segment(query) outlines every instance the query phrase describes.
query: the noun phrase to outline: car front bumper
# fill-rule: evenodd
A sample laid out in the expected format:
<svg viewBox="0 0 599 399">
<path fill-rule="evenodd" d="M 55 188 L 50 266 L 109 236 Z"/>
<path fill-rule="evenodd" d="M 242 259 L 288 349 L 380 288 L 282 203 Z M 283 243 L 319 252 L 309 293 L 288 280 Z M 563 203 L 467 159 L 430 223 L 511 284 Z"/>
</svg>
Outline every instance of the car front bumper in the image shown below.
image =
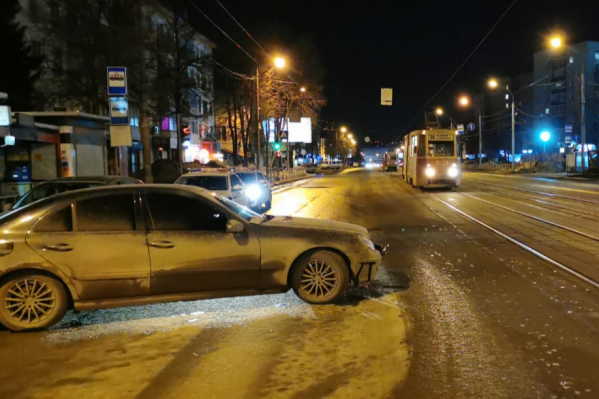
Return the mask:
<svg viewBox="0 0 599 399">
<path fill-rule="evenodd" d="M 369 282 L 375 279 L 377 272 L 382 260 L 382 258 L 387 253 L 388 245 L 384 246 L 380 244 L 375 244 L 376 251 L 369 251 L 368 256 L 359 257 L 356 263 L 356 268 L 354 271 L 353 282 L 357 285 Z"/>
</svg>

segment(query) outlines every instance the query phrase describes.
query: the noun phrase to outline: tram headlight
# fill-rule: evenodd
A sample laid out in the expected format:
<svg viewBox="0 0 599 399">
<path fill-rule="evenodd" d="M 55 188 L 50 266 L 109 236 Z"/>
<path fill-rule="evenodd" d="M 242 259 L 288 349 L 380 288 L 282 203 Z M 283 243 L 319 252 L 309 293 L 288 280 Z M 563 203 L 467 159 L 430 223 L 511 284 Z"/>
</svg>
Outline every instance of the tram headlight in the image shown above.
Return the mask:
<svg viewBox="0 0 599 399">
<path fill-rule="evenodd" d="M 458 171 L 457 166 L 454 162 L 448 170 L 448 176 L 452 178 L 453 178 L 457 177 L 459 172 Z"/>
<path fill-rule="evenodd" d="M 429 165 L 428 164 L 425 170 L 425 175 L 428 177 L 433 177 L 435 176 L 435 172 L 434 168 L 433 168 Z"/>
</svg>

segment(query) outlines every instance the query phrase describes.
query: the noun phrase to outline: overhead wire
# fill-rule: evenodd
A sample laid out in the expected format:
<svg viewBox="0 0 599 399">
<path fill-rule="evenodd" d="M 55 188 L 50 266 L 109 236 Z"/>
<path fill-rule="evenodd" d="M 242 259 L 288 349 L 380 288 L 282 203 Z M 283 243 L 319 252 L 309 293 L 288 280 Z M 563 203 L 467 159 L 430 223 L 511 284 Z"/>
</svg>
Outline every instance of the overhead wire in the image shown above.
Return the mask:
<svg viewBox="0 0 599 399">
<path fill-rule="evenodd" d="M 517 2 L 519 0 L 513 0 L 512 2 L 503 13 L 483 38 L 459 66 L 456 70 L 442 86 L 439 90 L 432 95 L 419 110 L 418 112 L 406 126 L 407 129 L 418 117 L 421 113 L 438 95 L 453 79 L 461 70 L 465 65 L 473 56 L 495 29 Z M 397 139 L 398 139 L 402 136 L 398 136 Z"/>
<path fill-rule="evenodd" d="M 215 1 L 223 8 L 223 9 L 233 20 L 246 34 L 269 58 L 272 58 L 271 54 L 262 47 L 257 41 L 241 24 L 222 3 L 218 0 Z"/>
<path fill-rule="evenodd" d="M 226 37 L 239 49 L 244 53 L 253 61 L 257 64 L 259 64 L 257 60 L 252 56 L 239 44 L 229 35 L 218 25 L 202 10 L 191 0 L 187 0 L 188 3 L 199 12 L 211 23 Z"/>
</svg>

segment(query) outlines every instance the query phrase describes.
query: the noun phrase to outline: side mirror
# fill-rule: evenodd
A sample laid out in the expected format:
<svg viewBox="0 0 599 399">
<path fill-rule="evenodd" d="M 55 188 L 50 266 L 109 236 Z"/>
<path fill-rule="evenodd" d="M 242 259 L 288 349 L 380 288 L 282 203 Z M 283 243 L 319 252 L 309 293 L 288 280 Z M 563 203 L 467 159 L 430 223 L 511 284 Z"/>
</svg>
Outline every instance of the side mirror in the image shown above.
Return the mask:
<svg viewBox="0 0 599 399">
<path fill-rule="evenodd" d="M 236 220 L 229 220 L 226 225 L 226 232 L 229 233 L 240 233 L 244 231 L 244 225 L 240 222 Z"/>
<path fill-rule="evenodd" d="M 240 191 L 244 188 L 240 185 L 234 185 L 232 189 L 232 191 Z"/>
</svg>

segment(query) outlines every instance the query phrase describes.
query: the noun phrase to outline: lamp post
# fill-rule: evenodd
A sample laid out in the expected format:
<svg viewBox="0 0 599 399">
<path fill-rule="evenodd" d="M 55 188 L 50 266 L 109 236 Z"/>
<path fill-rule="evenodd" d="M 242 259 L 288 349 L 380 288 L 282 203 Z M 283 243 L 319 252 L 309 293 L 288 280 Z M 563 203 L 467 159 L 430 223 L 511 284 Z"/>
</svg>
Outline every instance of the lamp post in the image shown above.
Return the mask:
<svg viewBox="0 0 599 399">
<path fill-rule="evenodd" d="M 259 169 L 261 165 L 261 140 L 260 125 L 261 121 L 260 116 L 260 78 L 259 69 L 260 65 L 256 65 L 256 126 L 257 140 L 256 163 L 256 167 Z M 273 59 L 274 66 L 279 69 L 284 68 L 286 63 L 285 59 L 281 57 L 277 57 Z"/>
<path fill-rule="evenodd" d="M 464 107 L 471 105 L 477 109 L 478 113 L 478 119 L 479 141 L 479 151 L 478 155 L 479 161 L 479 167 L 482 167 L 482 151 L 483 153 L 482 146 L 482 114 L 481 109 L 478 105 L 471 101 L 469 97 L 465 96 L 461 96 L 459 100 L 459 104 Z"/>
<path fill-rule="evenodd" d="M 513 174 L 515 171 L 515 100 L 514 96 L 512 92 L 509 88 L 510 87 L 506 85 L 505 90 L 509 95 L 511 99 L 511 149 L 512 157 L 511 168 Z M 489 79 L 488 84 L 489 88 L 493 89 L 497 89 L 499 85 L 498 81 L 495 79 Z"/>
</svg>

